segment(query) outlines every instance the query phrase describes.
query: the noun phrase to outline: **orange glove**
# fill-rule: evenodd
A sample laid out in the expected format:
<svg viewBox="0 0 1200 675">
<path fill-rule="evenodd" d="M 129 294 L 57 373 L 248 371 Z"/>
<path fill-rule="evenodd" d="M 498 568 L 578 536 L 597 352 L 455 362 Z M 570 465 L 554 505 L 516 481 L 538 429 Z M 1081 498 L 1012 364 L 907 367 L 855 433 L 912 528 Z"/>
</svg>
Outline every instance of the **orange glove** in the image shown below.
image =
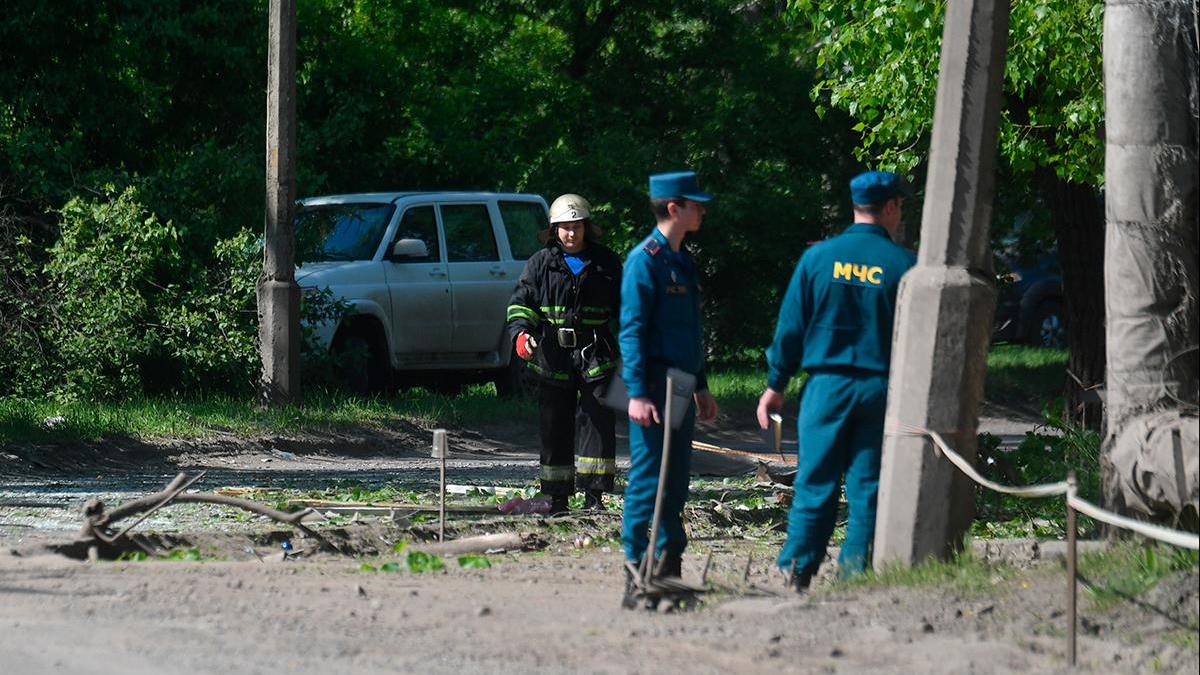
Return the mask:
<svg viewBox="0 0 1200 675">
<path fill-rule="evenodd" d="M 528 361 L 533 358 L 534 352 L 537 348 L 537 341 L 532 336 L 525 332 L 521 332 L 517 337 L 515 345 L 517 355 L 523 360 Z"/>
</svg>

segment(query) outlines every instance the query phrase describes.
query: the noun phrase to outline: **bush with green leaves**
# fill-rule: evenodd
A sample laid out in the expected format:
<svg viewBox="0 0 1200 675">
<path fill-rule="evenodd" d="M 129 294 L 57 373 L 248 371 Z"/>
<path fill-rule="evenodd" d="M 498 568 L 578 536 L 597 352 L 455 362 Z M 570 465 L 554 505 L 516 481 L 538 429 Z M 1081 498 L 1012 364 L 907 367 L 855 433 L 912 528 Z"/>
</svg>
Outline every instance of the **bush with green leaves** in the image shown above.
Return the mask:
<svg viewBox="0 0 1200 675">
<path fill-rule="evenodd" d="M 117 194 L 110 185 L 102 199 L 73 198 L 61 210 L 61 236 L 49 252 L 46 270 L 50 283 L 54 320 L 46 334 L 57 350 L 58 365 L 65 380 L 60 391 L 68 396 L 109 397 L 129 396 L 140 392 L 143 371 L 152 367 L 150 356 L 159 340 L 162 327 L 158 320 L 154 296 L 170 287 L 181 260 L 177 231 L 171 222 L 162 222 L 139 202 L 136 188 L 130 187 Z"/>
<path fill-rule="evenodd" d="M 1076 473 L 1080 497 L 1098 504 L 1100 489 L 1099 461 L 1100 437 L 1097 432 L 1069 423 L 1058 413 L 1048 409 L 1043 414 L 1045 421 L 1042 431 L 1029 431 L 1017 447 L 1006 451 L 1000 447 L 1000 438 L 986 432 L 979 436 L 980 471 L 987 478 L 1007 485 L 1031 485 L 1065 480 L 1070 470 Z M 976 536 L 991 537 L 1032 536 L 1037 537 L 1057 537 L 1065 535 L 1066 508 L 1063 496 L 1029 499 L 1002 494 L 979 487 L 975 492 L 976 520 L 972 531 Z M 1089 518 L 1081 516 L 1078 525 L 1080 535 L 1085 537 L 1097 534 L 1095 523 Z"/>
</svg>

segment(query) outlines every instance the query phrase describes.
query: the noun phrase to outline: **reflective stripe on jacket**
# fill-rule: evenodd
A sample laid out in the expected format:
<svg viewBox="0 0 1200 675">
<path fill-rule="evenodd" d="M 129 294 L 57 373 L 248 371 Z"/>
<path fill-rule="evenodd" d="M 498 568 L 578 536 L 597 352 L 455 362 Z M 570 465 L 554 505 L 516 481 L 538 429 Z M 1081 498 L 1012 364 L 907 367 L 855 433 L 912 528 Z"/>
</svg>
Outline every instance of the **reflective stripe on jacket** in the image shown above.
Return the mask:
<svg viewBox="0 0 1200 675">
<path fill-rule="evenodd" d="M 620 310 L 621 261 L 609 248 L 590 242 L 587 247 L 588 263 L 578 275 L 572 274 L 557 243 L 552 243 L 530 257 L 509 303 L 507 314 L 510 337 L 513 341 L 523 331 L 537 338 L 538 345 L 533 360 L 528 364 L 531 371 L 547 382 L 566 384 L 574 372 L 583 381 L 595 381 L 608 377 L 614 368 L 618 353 L 612 329 Z M 559 329 L 576 330 L 576 348 L 560 347 Z"/>
</svg>

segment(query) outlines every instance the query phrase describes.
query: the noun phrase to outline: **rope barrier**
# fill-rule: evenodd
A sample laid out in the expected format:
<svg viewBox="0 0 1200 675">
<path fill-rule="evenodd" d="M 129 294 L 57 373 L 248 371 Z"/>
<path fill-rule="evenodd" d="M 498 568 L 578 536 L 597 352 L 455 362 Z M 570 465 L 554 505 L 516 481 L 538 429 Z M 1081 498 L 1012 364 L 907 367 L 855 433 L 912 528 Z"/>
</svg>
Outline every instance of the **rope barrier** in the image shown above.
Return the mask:
<svg viewBox="0 0 1200 675">
<path fill-rule="evenodd" d="M 1109 512 L 1079 497 L 1072 490 L 1067 493 L 1068 505 L 1080 512 L 1102 522 L 1133 531 L 1144 536 L 1162 541 L 1169 544 L 1193 550 L 1200 550 L 1200 535 L 1194 535 L 1153 524 L 1139 521 Z"/>
<path fill-rule="evenodd" d="M 1059 495 L 1064 495 L 1067 508 L 1068 568 L 1069 585 L 1068 594 L 1068 619 L 1069 623 L 1067 656 L 1070 666 L 1076 666 L 1077 590 L 1076 513 L 1082 513 L 1096 520 L 1172 545 L 1193 550 L 1200 550 L 1200 536 L 1133 519 L 1110 512 L 1079 497 L 1074 470 L 1069 473 L 1066 481 L 1023 487 L 1006 486 L 987 479 L 978 473 L 972 464 L 953 450 L 938 432 L 904 424 L 897 424 L 886 429 L 889 434 L 928 437 L 935 444 L 935 450 L 975 482 L 991 490 L 1024 498 L 1035 498 Z"/>
<path fill-rule="evenodd" d="M 1067 493 L 1067 481 L 1031 486 L 1007 486 L 992 481 L 985 478 L 977 472 L 970 462 L 952 450 L 939 433 L 907 425 L 901 425 L 888 431 L 895 434 L 917 436 L 928 436 L 944 456 L 961 471 L 977 483 L 994 491 L 1026 498 L 1037 498 Z"/>
<path fill-rule="evenodd" d="M 939 433 L 909 425 L 901 424 L 889 429 L 889 433 L 904 435 L 929 437 L 943 456 L 975 482 L 991 490 L 1024 498 L 1037 498 L 1062 494 L 1067 495 L 1068 505 L 1097 520 L 1173 545 L 1200 551 L 1200 536 L 1136 520 L 1113 513 L 1080 498 L 1068 485 L 1067 481 L 1020 487 L 1006 486 L 984 478 L 967 460 L 953 450 Z"/>
</svg>

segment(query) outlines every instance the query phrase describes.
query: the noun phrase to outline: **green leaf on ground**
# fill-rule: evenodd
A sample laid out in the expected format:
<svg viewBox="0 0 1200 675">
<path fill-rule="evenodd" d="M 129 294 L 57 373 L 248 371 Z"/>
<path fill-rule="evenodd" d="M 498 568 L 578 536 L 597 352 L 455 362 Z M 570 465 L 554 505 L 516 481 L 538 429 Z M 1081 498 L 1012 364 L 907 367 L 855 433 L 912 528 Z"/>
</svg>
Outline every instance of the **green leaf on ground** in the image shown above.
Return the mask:
<svg viewBox="0 0 1200 675">
<path fill-rule="evenodd" d="M 414 573 L 421 573 L 442 570 L 444 565 L 440 557 L 427 553 L 419 551 L 409 551 L 406 557 L 406 562 L 410 571 Z"/>
<path fill-rule="evenodd" d="M 482 569 L 491 567 L 490 559 L 485 555 L 471 555 L 458 556 L 457 560 L 460 567 L 466 569 Z"/>
</svg>

